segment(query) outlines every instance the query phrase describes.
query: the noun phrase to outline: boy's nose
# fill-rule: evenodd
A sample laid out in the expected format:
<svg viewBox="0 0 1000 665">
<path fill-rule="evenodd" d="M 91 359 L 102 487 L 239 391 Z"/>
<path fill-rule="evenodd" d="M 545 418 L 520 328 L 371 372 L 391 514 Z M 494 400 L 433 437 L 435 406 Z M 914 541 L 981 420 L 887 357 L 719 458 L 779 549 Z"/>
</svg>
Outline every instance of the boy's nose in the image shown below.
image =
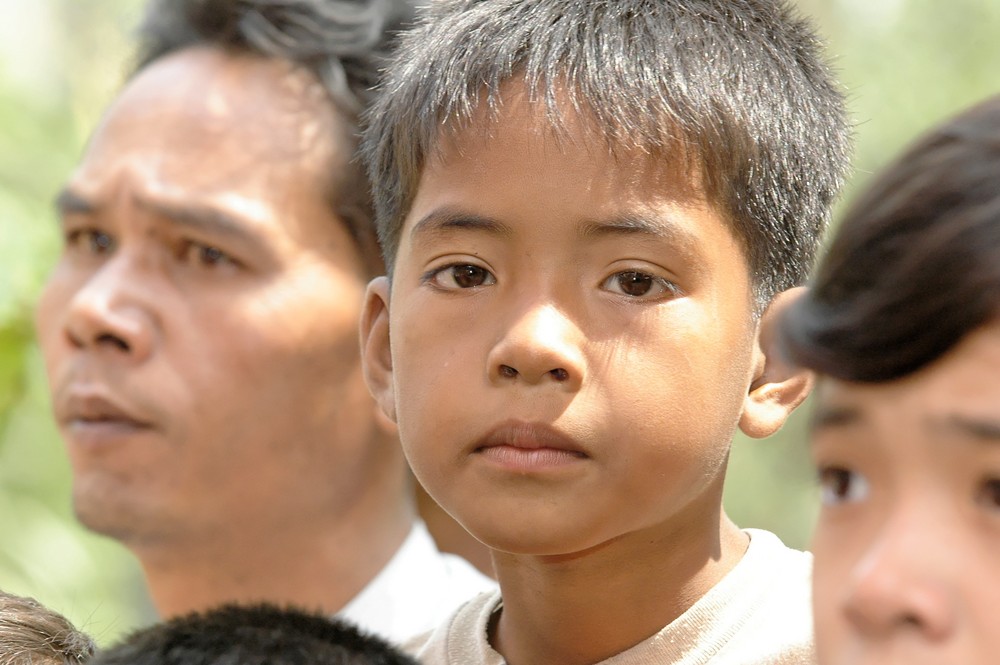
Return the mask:
<svg viewBox="0 0 1000 665">
<path fill-rule="evenodd" d="M 928 641 L 935 642 L 947 640 L 955 628 L 956 590 L 948 583 L 947 560 L 940 555 L 941 549 L 950 547 L 946 541 L 933 542 L 933 536 L 912 521 L 907 524 L 903 519 L 884 525 L 878 538 L 857 562 L 847 583 L 847 594 L 844 611 L 849 622 L 866 637 L 873 640 L 888 639 L 899 633 L 911 632 Z"/>
<path fill-rule="evenodd" d="M 491 381 L 500 384 L 514 382 L 522 382 L 529 385 L 549 382 L 568 390 L 577 390 L 582 385 L 585 364 L 580 346 L 582 334 L 572 321 L 551 304 L 528 310 L 516 320 L 493 348 L 488 358 L 488 370 Z"/>
<path fill-rule="evenodd" d="M 106 351 L 136 363 L 141 362 L 148 358 L 153 348 L 153 315 L 141 294 L 143 279 L 125 257 L 114 257 L 105 263 L 85 281 L 70 299 L 65 318 L 65 332 L 71 344 L 76 348 Z"/>
</svg>

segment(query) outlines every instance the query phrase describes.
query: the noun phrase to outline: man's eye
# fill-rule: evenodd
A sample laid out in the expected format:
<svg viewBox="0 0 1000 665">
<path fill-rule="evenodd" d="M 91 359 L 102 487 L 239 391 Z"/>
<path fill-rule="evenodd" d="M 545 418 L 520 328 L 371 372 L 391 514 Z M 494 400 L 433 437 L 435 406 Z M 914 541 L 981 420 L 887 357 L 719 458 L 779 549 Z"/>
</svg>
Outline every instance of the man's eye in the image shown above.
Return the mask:
<svg viewBox="0 0 1000 665">
<path fill-rule="evenodd" d="M 468 289 L 495 284 L 495 277 L 487 269 L 471 264 L 455 264 L 435 270 L 429 276 L 429 281 L 436 286 L 446 289 Z"/>
<path fill-rule="evenodd" d="M 678 291 L 677 286 L 665 279 L 639 271 L 622 271 L 609 276 L 601 286 L 611 292 L 635 298 L 655 299 L 667 295 L 675 295 Z"/>
<path fill-rule="evenodd" d="M 977 501 L 988 510 L 996 511 L 1000 511 L 1000 479 L 995 478 L 991 478 L 983 481 L 977 493 Z"/>
<path fill-rule="evenodd" d="M 840 467 L 824 467 L 818 472 L 822 503 L 829 506 L 847 503 L 852 503 L 864 500 L 868 497 L 870 489 L 868 481 L 865 477 L 851 470 Z"/>
<path fill-rule="evenodd" d="M 185 262 L 206 267 L 214 267 L 229 264 L 235 264 L 234 260 L 222 250 L 216 247 L 195 242 L 188 242 L 183 245 L 180 258 Z"/>
<path fill-rule="evenodd" d="M 88 253 L 97 255 L 111 252 L 114 248 L 114 240 L 110 235 L 102 231 L 95 229 L 78 229 L 67 232 L 65 242 L 68 247 L 80 249 Z"/>
</svg>

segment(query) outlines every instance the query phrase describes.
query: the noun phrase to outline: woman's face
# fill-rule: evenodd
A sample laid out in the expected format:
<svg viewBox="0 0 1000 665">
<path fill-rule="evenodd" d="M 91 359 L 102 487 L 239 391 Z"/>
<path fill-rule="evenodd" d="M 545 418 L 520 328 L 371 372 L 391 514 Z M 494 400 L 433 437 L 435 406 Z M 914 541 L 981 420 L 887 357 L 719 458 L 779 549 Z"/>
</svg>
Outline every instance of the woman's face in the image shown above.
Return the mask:
<svg viewBox="0 0 1000 665">
<path fill-rule="evenodd" d="M 821 665 L 872 664 L 986 665 L 1000 659 L 1000 616 L 995 609 L 1000 598 L 1000 321 L 995 321 L 965 338 L 943 358 L 909 377 L 882 384 L 847 383 L 827 378 L 819 382 L 811 448 L 820 480 L 823 504 L 813 543 L 815 557 L 814 596 L 817 643 Z"/>
</svg>

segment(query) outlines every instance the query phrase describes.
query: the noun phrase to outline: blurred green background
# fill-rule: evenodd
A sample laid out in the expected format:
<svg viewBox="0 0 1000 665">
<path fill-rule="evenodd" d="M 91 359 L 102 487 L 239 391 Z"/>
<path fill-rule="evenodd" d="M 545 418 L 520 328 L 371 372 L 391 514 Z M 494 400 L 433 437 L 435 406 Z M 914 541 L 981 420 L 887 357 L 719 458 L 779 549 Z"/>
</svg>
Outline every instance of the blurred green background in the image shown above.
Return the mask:
<svg viewBox="0 0 1000 665">
<path fill-rule="evenodd" d="M 76 162 L 87 136 L 121 82 L 131 56 L 130 33 L 142 9 L 138 0 L 0 0 L 0 589 L 33 596 L 60 611 L 105 644 L 153 618 L 135 559 L 118 545 L 83 531 L 74 521 L 69 501 L 70 473 L 50 417 L 39 355 L 32 339 L 32 306 L 59 246 L 51 199 Z M 798 0 L 803 11 L 818 21 L 849 95 L 857 132 L 856 171 L 845 200 L 912 137 L 956 110 L 1000 90 L 1000 0 Z M 765 441 L 737 440 L 726 498 L 728 511 L 739 524 L 773 529 L 794 545 L 806 547 L 817 503 L 803 440 L 808 407 L 801 409 L 781 434 Z"/>
</svg>

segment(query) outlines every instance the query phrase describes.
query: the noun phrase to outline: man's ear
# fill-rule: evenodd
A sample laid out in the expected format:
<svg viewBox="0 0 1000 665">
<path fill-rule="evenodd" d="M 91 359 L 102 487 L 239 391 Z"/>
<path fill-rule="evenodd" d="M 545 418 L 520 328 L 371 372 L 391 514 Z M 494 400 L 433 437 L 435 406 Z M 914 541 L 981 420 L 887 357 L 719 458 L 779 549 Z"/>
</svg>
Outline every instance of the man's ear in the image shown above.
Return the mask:
<svg viewBox="0 0 1000 665">
<path fill-rule="evenodd" d="M 811 390 L 813 383 L 813 373 L 796 366 L 786 360 L 780 349 L 778 330 L 783 313 L 794 301 L 805 293 L 805 287 L 798 287 L 783 292 L 776 296 L 762 316 L 759 324 L 757 342 L 754 351 L 754 378 L 745 401 L 739 424 L 741 430 L 747 435 L 754 438 L 763 438 L 775 433 L 784 423 L 792 411 L 803 402 Z"/>
<path fill-rule="evenodd" d="M 389 282 L 387 277 L 381 275 L 370 282 L 366 290 L 365 301 L 360 323 L 361 350 L 364 378 L 368 388 L 384 415 L 395 424 L 396 418 L 393 371 L 389 331 Z"/>
</svg>

